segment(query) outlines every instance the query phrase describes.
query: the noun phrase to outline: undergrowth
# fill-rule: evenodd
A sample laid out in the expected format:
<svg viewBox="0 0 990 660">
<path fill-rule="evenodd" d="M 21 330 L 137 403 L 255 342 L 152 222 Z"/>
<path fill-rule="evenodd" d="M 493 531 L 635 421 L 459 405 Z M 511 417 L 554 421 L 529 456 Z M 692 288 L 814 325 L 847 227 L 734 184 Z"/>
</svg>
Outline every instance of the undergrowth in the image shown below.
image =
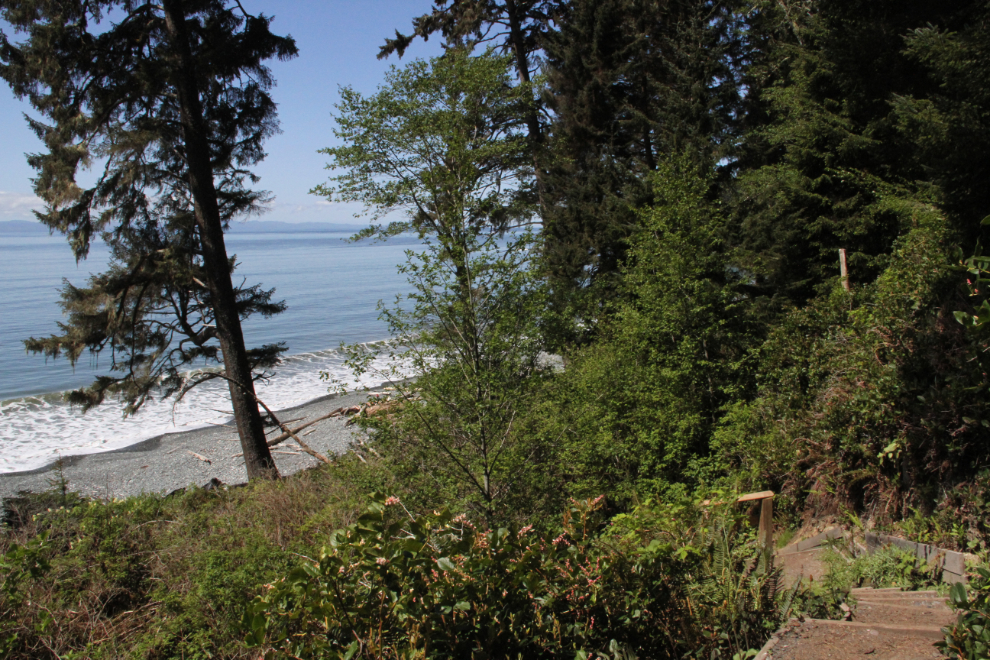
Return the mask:
<svg viewBox="0 0 990 660">
<path fill-rule="evenodd" d="M 852 590 L 859 587 L 884 588 L 896 587 L 906 590 L 916 590 L 942 586 L 940 579 L 940 572 L 935 564 L 925 564 L 914 555 L 892 546 L 885 546 L 870 554 L 854 554 L 845 544 L 833 542 L 820 552 L 818 559 L 826 569 L 820 579 L 803 582 L 795 592 L 792 608 L 793 612 L 818 619 L 843 619 L 845 614 L 842 605 L 851 607 L 856 603 Z"/>
<path fill-rule="evenodd" d="M 408 513 L 397 498 L 378 498 L 357 522 L 331 536 L 328 547 L 271 585 L 254 601 L 246 621 L 252 631 L 249 639 L 273 658 L 706 658 L 742 658 L 759 648 L 781 619 L 779 577 L 766 550 L 757 545 L 754 530 L 729 506 L 701 508 L 689 503 L 667 504 L 648 503 L 608 520 L 601 516 L 603 498 L 573 502 L 565 512 L 563 526 L 556 537 L 541 534 L 531 526 L 490 529 L 475 526 L 467 516 L 438 511 L 420 516 Z"/>
<path fill-rule="evenodd" d="M 955 583 L 950 591 L 950 601 L 959 614 L 956 624 L 944 630 L 946 634 L 945 639 L 936 646 L 951 660 L 979 660 L 990 656 L 990 568 L 985 564 L 976 569 L 969 584 Z"/>
<path fill-rule="evenodd" d="M 257 482 L 241 488 L 211 490 L 193 488 L 173 497 L 147 495 L 119 500 L 86 500 L 56 491 L 18 501 L 9 519 L 17 524 L 0 533 L 0 655 L 6 658 L 248 658 L 240 626 L 245 606 L 264 583 L 297 566 L 301 555 L 314 554 L 323 538 L 332 530 L 350 523 L 363 506 L 363 492 L 350 481 L 337 478 L 333 469 L 318 469 L 276 482 Z M 337 471 L 350 469 L 346 459 Z"/>
<path fill-rule="evenodd" d="M 785 594 L 745 515 L 730 508 L 645 502 L 627 513 L 611 516 L 603 499 L 571 503 L 554 533 L 512 525 L 495 530 L 458 512 L 407 512 L 396 499 L 375 501 L 365 514 L 367 485 L 388 481 L 375 467 L 348 456 L 332 465 L 278 481 L 210 491 L 194 488 L 172 497 L 146 495 L 119 500 L 84 500 L 70 493 L 52 492 L 18 502 L 16 523 L 0 534 L 0 654 L 10 659 L 33 658 L 257 658 L 253 644 L 289 657 L 347 656 L 358 639 L 362 658 L 401 657 L 402 652 L 430 649 L 429 657 L 466 657 L 480 649 L 503 650 L 512 657 L 742 657 L 760 646 L 784 616 L 793 594 Z"/>
</svg>

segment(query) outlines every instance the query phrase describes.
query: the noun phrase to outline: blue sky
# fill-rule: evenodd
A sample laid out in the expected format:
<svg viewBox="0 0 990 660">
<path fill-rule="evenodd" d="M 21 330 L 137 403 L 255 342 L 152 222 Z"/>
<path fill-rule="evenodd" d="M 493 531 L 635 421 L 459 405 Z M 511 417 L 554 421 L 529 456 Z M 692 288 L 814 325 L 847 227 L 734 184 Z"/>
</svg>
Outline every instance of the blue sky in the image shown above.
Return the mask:
<svg viewBox="0 0 990 660">
<path fill-rule="evenodd" d="M 398 29 L 409 32 L 412 18 L 429 11 L 431 0 L 241 0 L 247 11 L 276 17 L 271 28 L 278 34 L 290 34 L 295 38 L 300 52 L 296 60 L 269 63 L 278 83 L 272 93 L 278 105 L 283 133 L 270 138 L 266 145 L 269 156 L 254 171 L 262 178 L 259 187 L 274 192 L 276 199 L 263 219 L 290 222 L 323 222 L 353 224 L 355 208 L 329 204 L 307 192 L 325 179 L 326 158 L 316 151 L 333 143 L 331 111 L 338 97 L 338 86 L 350 86 L 365 93 L 374 91 L 390 64 L 402 64 L 413 58 L 437 55 L 441 46 L 435 38 L 426 43 L 417 40 L 401 61 L 394 56 L 382 62 L 376 59 L 380 45 Z M 16 99 L 7 87 L 0 87 L 0 121 L 4 134 L 0 156 L 0 220 L 32 220 L 31 209 L 38 206 L 30 181 L 34 171 L 26 164 L 24 154 L 41 150 L 41 143 L 28 129 L 22 115 L 31 108 Z"/>
</svg>

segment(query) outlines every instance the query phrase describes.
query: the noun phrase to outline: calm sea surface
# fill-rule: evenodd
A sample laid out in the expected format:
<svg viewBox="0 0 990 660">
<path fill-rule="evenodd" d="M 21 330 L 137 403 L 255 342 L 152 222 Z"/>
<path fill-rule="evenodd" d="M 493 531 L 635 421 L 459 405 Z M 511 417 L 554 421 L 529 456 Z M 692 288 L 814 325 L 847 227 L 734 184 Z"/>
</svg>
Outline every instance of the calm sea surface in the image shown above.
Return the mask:
<svg viewBox="0 0 990 660">
<path fill-rule="evenodd" d="M 106 264 L 107 250 L 95 244 L 88 259 L 76 264 L 64 238 L 32 235 L 0 235 L 0 473 L 44 466 L 59 455 L 97 452 L 120 447 L 166 432 L 173 432 L 226 421 L 229 408 L 224 387 L 217 381 L 190 393 L 181 404 L 154 401 L 133 417 L 123 419 L 120 405 L 112 401 L 84 415 L 60 402 L 60 392 L 85 385 L 105 371 L 107 356 L 82 358 L 74 369 L 64 360 L 45 361 L 43 357 L 25 354 L 22 339 L 55 333 L 62 317 L 58 302 L 62 278 L 83 286 L 90 273 L 100 272 Z M 396 265 L 404 260 L 404 250 L 418 246 L 413 237 L 399 237 L 386 244 L 347 243 L 345 233 L 235 233 L 227 236 L 228 251 L 237 255 L 236 280 L 276 289 L 275 298 L 287 301 L 288 311 L 271 319 L 253 318 L 244 326 L 248 346 L 280 341 L 287 343 L 289 357 L 269 384 L 261 387 L 260 396 L 274 409 L 295 405 L 325 394 L 327 385 L 319 380 L 319 371 L 327 371 L 346 381 L 350 378 L 336 349 L 342 343 L 373 342 L 387 337 L 387 328 L 378 319 L 377 303 L 409 291 L 403 276 L 396 273 Z M 359 384 L 378 384 L 371 375 Z"/>
</svg>

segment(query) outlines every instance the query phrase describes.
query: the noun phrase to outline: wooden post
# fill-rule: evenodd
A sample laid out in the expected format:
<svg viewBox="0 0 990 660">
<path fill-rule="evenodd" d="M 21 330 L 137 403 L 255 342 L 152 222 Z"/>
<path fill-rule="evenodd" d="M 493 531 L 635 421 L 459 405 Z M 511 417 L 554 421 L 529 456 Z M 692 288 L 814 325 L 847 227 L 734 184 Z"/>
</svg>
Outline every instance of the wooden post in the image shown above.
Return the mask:
<svg viewBox="0 0 990 660">
<path fill-rule="evenodd" d="M 840 275 L 843 288 L 848 292 L 850 291 L 850 287 L 847 268 L 846 253 L 845 249 L 839 249 Z"/>
<path fill-rule="evenodd" d="M 773 532 L 773 496 L 762 499 L 759 529 L 759 540 L 762 545 L 772 550 L 774 541 Z"/>
</svg>

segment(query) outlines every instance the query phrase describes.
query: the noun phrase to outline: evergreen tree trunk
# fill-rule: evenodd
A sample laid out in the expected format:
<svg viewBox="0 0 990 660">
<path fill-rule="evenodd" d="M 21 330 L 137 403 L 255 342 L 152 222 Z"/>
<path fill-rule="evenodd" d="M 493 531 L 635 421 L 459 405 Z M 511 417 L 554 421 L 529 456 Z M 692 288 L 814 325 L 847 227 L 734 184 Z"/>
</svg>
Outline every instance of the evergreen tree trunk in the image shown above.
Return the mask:
<svg viewBox="0 0 990 660">
<path fill-rule="evenodd" d="M 185 29 L 185 14 L 181 0 L 163 0 L 167 29 L 180 61 L 176 82 L 179 95 L 190 191 L 194 202 L 195 218 L 200 234 L 205 272 L 213 303 L 217 331 L 234 414 L 249 479 L 278 477 L 278 473 L 265 438 L 264 428 L 255 394 L 251 369 L 244 340 L 227 256 L 204 119 L 188 36 Z"/>
<path fill-rule="evenodd" d="M 542 167 L 543 133 L 539 118 L 538 107 L 534 104 L 530 104 L 525 117 L 528 133 L 528 138 L 532 154 L 538 202 L 541 216 L 545 216 L 544 184 Z M 518 73 L 522 82 L 527 85 L 531 84 L 530 67 L 523 29 L 519 10 L 514 0 L 506 0 L 506 8 L 509 22 L 510 34 L 510 39 Z"/>
</svg>

